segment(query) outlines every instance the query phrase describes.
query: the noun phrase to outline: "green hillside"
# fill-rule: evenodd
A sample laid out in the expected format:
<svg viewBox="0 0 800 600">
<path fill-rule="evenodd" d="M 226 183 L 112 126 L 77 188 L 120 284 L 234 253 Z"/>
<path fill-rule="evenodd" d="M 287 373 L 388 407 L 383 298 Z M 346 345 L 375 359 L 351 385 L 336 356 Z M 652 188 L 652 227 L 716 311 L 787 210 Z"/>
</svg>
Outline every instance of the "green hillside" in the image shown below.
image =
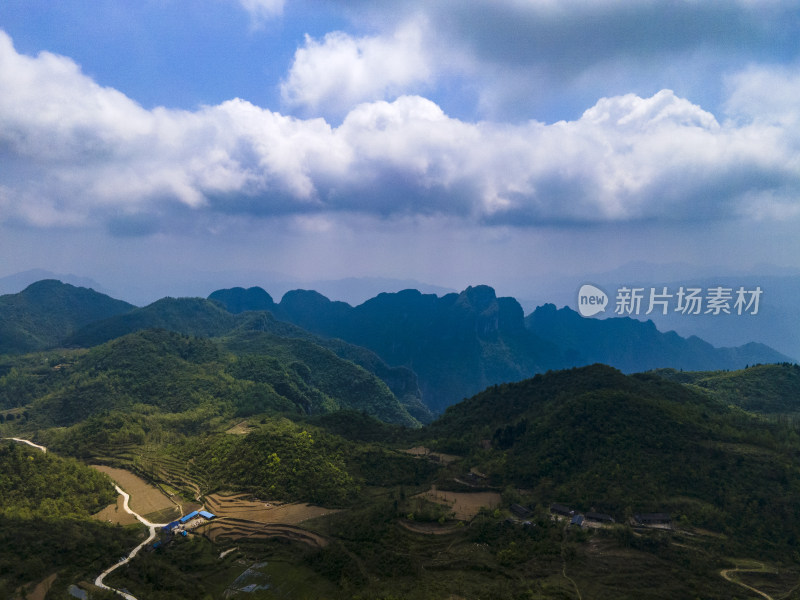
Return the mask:
<svg viewBox="0 0 800 600">
<path fill-rule="evenodd" d="M 212 418 L 229 418 L 267 412 L 319 413 L 342 409 L 360 410 L 387 421 L 412 426 L 419 425 L 399 403 L 384 383 L 363 369 L 310 342 L 281 338 L 260 332 L 246 332 L 227 338 L 224 345 L 206 338 L 194 338 L 163 330 L 146 330 L 119 338 L 86 351 L 71 351 L 60 364 L 42 363 L 48 357 L 11 359 L 6 365 L 7 372 L 0 380 L 0 409 L 12 409 L 24 403 L 30 427 L 68 426 L 112 412 L 143 415 L 152 421 L 162 421 L 172 428 L 192 428 Z"/>
<path fill-rule="evenodd" d="M 36 583 L 49 574 L 59 572 L 62 577 L 54 582 L 54 591 L 65 593 L 67 582 L 78 578 L 95 576 L 126 549 L 135 545 L 136 532 L 88 520 L 90 514 L 115 501 L 117 495 L 107 477 L 72 459 L 67 459 L 10 441 L 0 440 L 0 598 L 10 598 L 18 587 Z"/>
<path fill-rule="evenodd" d="M 226 298 L 223 293 L 212 294 L 213 301 L 196 298 L 165 298 L 145 307 L 120 315 L 92 323 L 78 331 L 65 341 L 66 345 L 88 347 L 98 345 L 128 334 L 148 329 L 162 329 L 196 337 L 216 337 L 225 336 L 232 339 L 240 333 L 246 336 L 253 332 L 261 332 L 282 338 L 304 340 L 307 348 L 312 345 L 328 348 L 343 360 L 355 363 L 384 381 L 403 406 L 403 410 L 414 415 L 410 421 L 430 422 L 434 417 L 423 403 L 415 374 L 408 369 L 401 367 L 389 367 L 371 351 L 334 339 L 328 339 L 311 333 L 295 325 L 278 320 L 268 312 L 229 312 L 219 298 Z M 251 294 L 245 294 L 251 303 L 262 307 L 270 305 L 256 292 L 257 303 Z M 382 401 L 383 392 L 376 394 L 376 401 Z M 396 422 L 398 416 L 389 414 L 388 418 Z M 273 342 L 269 347 L 274 350 L 278 344 Z M 402 415 L 401 420 L 408 419 L 408 415 Z M 270 301 L 269 296 L 262 290 L 263 294 Z"/>
<path fill-rule="evenodd" d="M 41 350 L 61 345 L 74 332 L 92 322 L 128 312 L 134 309 L 133 305 L 120 301 L 86 288 L 78 287 L 52 280 L 43 280 L 31 285 L 19 293 L 0 296 L 0 354 L 11 353 L 17 354 Z"/>
<path fill-rule="evenodd" d="M 800 465 L 796 452 L 800 438 L 795 430 L 770 424 L 725 405 L 705 394 L 652 375 L 626 376 L 608 366 L 594 366 L 546 374 L 520 383 L 497 386 L 451 408 L 427 430 L 441 450 L 465 454 L 497 485 L 513 485 L 529 489 L 541 501 L 559 501 L 584 511 L 595 507 L 621 520 L 637 512 L 666 512 L 687 523 L 754 543 L 766 552 L 775 553 L 792 548 L 800 531 L 800 511 L 794 499 L 800 488 Z M 481 440 L 487 440 L 488 450 L 481 447 Z"/>
<path fill-rule="evenodd" d="M 300 339 L 291 343 L 260 331 L 241 332 L 217 342 L 163 331 L 143 331 L 73 355 L 71 366 L 56 370 L 46 395 L 21 408 L 29 414 L 0 426 L 2 436 L 27 430 L 54 451 L 125 467 L 189 499 L 221 493 L 258 501 L 247 509 L 289 501 L 313 502 L 339 511 L 295 526 L 290 533 L 265 536 L 241 514 L 220 526 L 242 534 L 230 540 L 200 534 L 177 540 L 160 550 L 144 553 L 108 579 L 110 584 L 128 589 L 139 598 L 177 599 L 217 597 L 250 565 L 261 565 L 271 590 L 283 597 L 347 599 L 502 598 L 688 598 L 726 599 L 745 596 L 742 587 L 723 579 L 719 571 L 742 564 L 753 565 L 754 573 L 737 575 L 758 589 L 768 589 L 773 597 L 790 598 L 800 579 L 800 510 L 795 502 L 800 489 L 800 434 L 788 424 L 764 420 L 718 401 L 709 393 L 650 374 L 628 376 L 602 365 L 551 372 L 517 383 L 496 385 L 450 408 L 432 425 L 414 431 L 380 423 L 359 410 L 307 413 L 302 402 L 334 399 L 325 391 L 343 385 L 322 368 L 315 376 L 302 366 L 340 360 L 333 353 Z M 48 403 L 66 396 L 75 375 L 107 380 L 106 394 L 124 387 L 137 400 L 114 404 L 66 427 L 47 428 Z M 613 515 L 616 523 L 596 528 L 572 528 L 552 517 L 547 507 L 560 502 L 580 512 L 595 510 Z M 260 385 L 292 409 L 239 414 L 238 391 Z M 457 517 L 452 502 L 438 503 L 419 494 L 431 489 L 468 499 L 476 494 L 496 494 L 497 506 L 476 506 L 470 516 Z M 630 516 L 642 512 L 668 513 L 674 522 L 669 530 L 631 527 Z M 449 455 L 414 456 L 403 450 L 423 446 Z M 297 541 L 300 534 L 317 536 L 318 543 Z M 146 374 L 148 365 L 166 377 Z M 518 504 L 530 512 L 518 518 Z M 76 397 L 90 396 L 84 387 Z"/>
<path fill-rule="evenodd" d="M 91 323 L 66 340 L 66 345 L 88 347 L 101 344 L 127 334 L 146 329 L 166 329 L 187 335 L 203 337 L 212 337 L 224 334 L 236 327 L 237 322 L 235 317 L 216 303 L 198 298 L 164 298 L 145 307 L 136 309 L 128 313 Z"/>
<path fill-rule="evenodd" d="M 709 393 L 721 402 L 740 407 L 746 410 L 767 415 L 800 413 L 800 366 L 796 364 L 782 363 L 778 364 L 755 365 L 741 370 L 730 371 L 683 372 L 672 369 L 664 369 L 653 372 L 659 376 L 669 380 L 694 386 Z"/>
</svg>

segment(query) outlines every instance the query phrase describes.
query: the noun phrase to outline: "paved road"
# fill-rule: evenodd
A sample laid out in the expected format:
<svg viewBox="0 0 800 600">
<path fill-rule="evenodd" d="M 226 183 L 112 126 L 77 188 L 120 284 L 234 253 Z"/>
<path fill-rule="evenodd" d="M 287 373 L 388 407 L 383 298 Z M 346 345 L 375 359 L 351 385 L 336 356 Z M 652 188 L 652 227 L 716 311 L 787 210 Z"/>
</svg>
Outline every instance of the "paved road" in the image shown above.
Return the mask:
<svg viewBox="0 0 800 600">
<path fill-rule="evenodd" d="M 100 588 L 113 591 L 127 600 L 137 600 L 134 596 L 126 592 L 109 587 L 103 583 L 104 578 L 116 569 L 126 564 L 136 556 L 140 549 L 151 542 L 156 536 L 156 529 L 164 526 L 167 524 L 154 524 L 145 519 L 137 513 L 131 510 L 129 506 L 130 495 L 123 490 L 118 485 L 114 485 L 117 492 L 123 496 L 124 500 L 123 507 L 126 512 L 132 515 L 149 529 L 149 536 L 131 551 L 127 557 L 107 569 L 96 578 L 95 585 Z"/>
<path fill-rule="evenodd" d="M 28 440 L 20 438 L 10 437 L 12 438 L 2 438 L 5 439 L 9 439 L 18 442 L 26 444 L 38 449 L 45 453 L 47 452 L 47 449 L 43 446 L 34 443 Z"/>
<path fill-rule="evenodd" d="M 112 591 L 121 596 L 127 600 L 137 600 L 137 598 L 126 592 L 109 587 L 103 583 L 104 578 L 110 573 L 116 569 L 127 563 L 136 556 L 140 549 L 152 541 L 156 536 L 156 529 L 164 526 L 167 524 L 154 524 L 145 519 L 137 513 L 131 510 L 129 506 L 130 495 L 123 490 L 118 485 L 114 485 L 116 490 L 124 499 L 123 507 L 126 512 L 132 515 L 149 529 L 149 536 L 129 553 L 128 556 L 118 562 L 107 569 L 96 578 L 95 585 L 100 588 Z M 43 446 L 34 443 L 28 440 L 20 438 L 3 438 L 26 444 L 36 448 L 46 453 L 47 449 Z"/>
</svg>

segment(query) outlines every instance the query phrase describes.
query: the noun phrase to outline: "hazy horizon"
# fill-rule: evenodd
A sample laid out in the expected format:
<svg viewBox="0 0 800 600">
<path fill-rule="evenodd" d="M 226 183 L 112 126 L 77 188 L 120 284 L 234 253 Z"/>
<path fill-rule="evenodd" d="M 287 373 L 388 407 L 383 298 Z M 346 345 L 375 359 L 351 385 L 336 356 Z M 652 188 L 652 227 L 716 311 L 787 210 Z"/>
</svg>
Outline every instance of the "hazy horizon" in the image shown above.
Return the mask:
<svg viewBox="0 0 800 600">
<path fill-rule="evenodd" d="M 0 277 L 36 268 L 91 278 L 139 304 L 164 295 L 201 294 L 211 280 L 220 287 L 365 278 L 415 281 L 456 290 L 481 283 L 532 303 L 554 282 L 614 271 L 634 262 L 656 265 L 684 264 L 689 272 L 758 273 L 763 263 L 792 272 L 800 271 L 800 166 L 796 149 L 800 141 L 800 54 L 796 3 L 776 0 L 765 5 L 736 0 L 713 3 L 491 2 L 307 2 L 210 0 L 189 10 L 178 3 L 61 2 L 57 11 L 50 5 L 8 0 L 0 12 Z M 672 271 L 658 267 L 648 274 L 651 281 L 672 281 Z"/>
</svg>

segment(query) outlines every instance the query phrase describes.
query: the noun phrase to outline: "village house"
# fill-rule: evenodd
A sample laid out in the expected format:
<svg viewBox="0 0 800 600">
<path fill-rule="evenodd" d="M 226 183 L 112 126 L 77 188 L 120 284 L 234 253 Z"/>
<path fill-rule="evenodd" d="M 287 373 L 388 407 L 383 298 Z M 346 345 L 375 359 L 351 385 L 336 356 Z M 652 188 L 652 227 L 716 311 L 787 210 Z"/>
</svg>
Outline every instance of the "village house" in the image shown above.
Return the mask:
<svg viewBox="0 0 800 600">
<path fill-rule="evenodd" d="M 672 520 L 671 516 L 667 513 L 642 513 L 640 514 L 635 514 L 633 517 L 635 524 L 641 526 L 671 526 Z"/>
<path fill-rule="evenodd" d="M 607 514 L 589 511 L 585 515 L 586 520 L 596 522 L 596 523 L 611 524 L 615 523 L 614 518 Z"/>
</svg>

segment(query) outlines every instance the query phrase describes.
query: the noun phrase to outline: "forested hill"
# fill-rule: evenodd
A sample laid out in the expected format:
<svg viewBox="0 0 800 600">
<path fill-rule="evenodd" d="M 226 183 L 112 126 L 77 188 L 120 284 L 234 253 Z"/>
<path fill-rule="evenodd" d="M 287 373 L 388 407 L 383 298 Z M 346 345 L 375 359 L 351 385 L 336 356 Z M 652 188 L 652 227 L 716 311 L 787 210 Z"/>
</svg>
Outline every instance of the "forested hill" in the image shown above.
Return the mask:
<svg viewBox="0 0 800 600">
<path fill-rule="evenodd" d="M 248 312 L 236 311 L 233 315 L 220 300 L 206 300 L 199 298 L 164 298 L 145 307 L 89 324 L 65 340 L 67 346 L 91 347 L 131 333 L 148 329 L 162 329 L 199 337 L 218 337 L 233 338 L 253 332 L 267 333 L 279 338 L 304 340 L 308 343 L 326 348 L 342 359 L 352 362 L 380 378 L 390 389 L 410 413 L 421 422 L 430 422 L 433 416 L 423 401 L 416 375 L 406 367 L 390 367 L 370 350 L 339 340 L 316 335 L 291 323 L 277 320 L 271 313 L 261 310 L 271 302 L 267 293 L 246 293 L 244 300 L 253 301 L 252 307 L 248 305 Z M 232 298 L 237 294 L 234 289 L 232 294 L 217 294 L 217 298 Z M 234 304 L 241 306 L 243 302 L 233 299 Z"/>
<path fill-rule="evenodd" d="M 557 311 L 554 305 L 544 305 L 524 319 L 521 307 L 513 298 L 498 298 L 489 286 L 478 286 L 440 297 L 411 290 L 378 296 L 356 307 L 330 300 L 315 291 L 299 290 L 287 292 L 278 305 L 260 288 L 221 290 L 211 295 L 233 312 L 272 305 L 270 310 L 280 318 L 322 335 L 340 338 L 372 350 L 390 365 L 405 365 L 417 373 L 426 403 L 435 410 L 439 410 L 490 385 L 523 379 L 539 372 L 601 362 L 630 373 L 668 366 L 680 369 L 706 369 L 741 368 L 747 364 L 787 361 L 791 359 L 761 344 L 749 344 L 736 348 L 715 348 L 697 337 L 683 338 L 673 332 L 662 333 L 650 322 L 642 322 L 627 318 L 586 319 L 566 307 Z"/>
<path fill-rule="evenodd" d="M 16 359 L 6 377 L 0 377 L 0 409 L 26 408 L 29 426 L 40 428 L 71 425 L 112 412 L 124 415 L 164 415 L 166 425 L 186 432 L 215 420 L 262 413 L 316 414 L 345 409 L 362 411 L 386 422 L 415 426 L 419 425 L 383 382 L 363 368 L 338 357 L 332 352 L 305 340 L 280 338 L 263 332 L 252 331 L 230 336 L 223 341 L 189 337 L 164 330 L 145 330 L 118 338 L 89 350 L 73 351 L 62 355 Z"/>
<path fill-rule="evenodd" d="M 797 416 L 800 412 L 800 366 L 796 364 L 782 363 L 747 366 L 747 368 L 733 371 L 682 372 L 674 369 L 665 369 L 654 371 L 660 377 L 695 387 L 710 394 L 724 404 L 736 405 L 746 410 L 767 415 L 783 414 Z"/>
<path fill-rule="evenodd" d="M 132 305 L 86 288 L 77 287 L 54 280 L 42 280 L 29 286 L 20 293 L 0 296 L 0 354 L 31 352 L 60 345 L 68 336 L 89 323 L 127 312 L 134 309 Z"/>
<path fill-rule="evenodd" d="M 602 364 L 539 375 L 526 381 L 493 387 L 446 410 L 443 416 L 425 430 L 432 444 L 442 451 L 465 455 L 495 485 L 511 485 L 532 490 L 535 496 L 560 502 L 581 510 L 600 510 L 622 519 L 634 512 L 664 512 L 710 530 L 745 535 L 768 548 L 789 548 L 795 543 L 794 532 L 800 531 L 800 511 L 795 498 L 800 469 L 796 453 L 797 431 L 721 404 L 710 395 L 651 374 L 627 375 Z"/>
<path fill-rule="evenodd" d="M 340 302 L 333 302 L 314 291 L 296 290 L 285 294 L 276 310 L 284 318 L 315 333 L 340 339 L 371 349 L 388 364 L 408 367 L 417 374 L 426 404 L 437 411 L 494 383 L 518 380 L 564 364 L 557 345 L 540 339 L 525 328 L 522 309 L 514 298 L 498 298 L 489 286 L 469 287 L 459 294 L 448 294 L 441 297 L 412 290 L 382 294 L 356 307 Z M 214 297 L 221 298 L 222 292 L 216 292 Z"/>
</svg>

